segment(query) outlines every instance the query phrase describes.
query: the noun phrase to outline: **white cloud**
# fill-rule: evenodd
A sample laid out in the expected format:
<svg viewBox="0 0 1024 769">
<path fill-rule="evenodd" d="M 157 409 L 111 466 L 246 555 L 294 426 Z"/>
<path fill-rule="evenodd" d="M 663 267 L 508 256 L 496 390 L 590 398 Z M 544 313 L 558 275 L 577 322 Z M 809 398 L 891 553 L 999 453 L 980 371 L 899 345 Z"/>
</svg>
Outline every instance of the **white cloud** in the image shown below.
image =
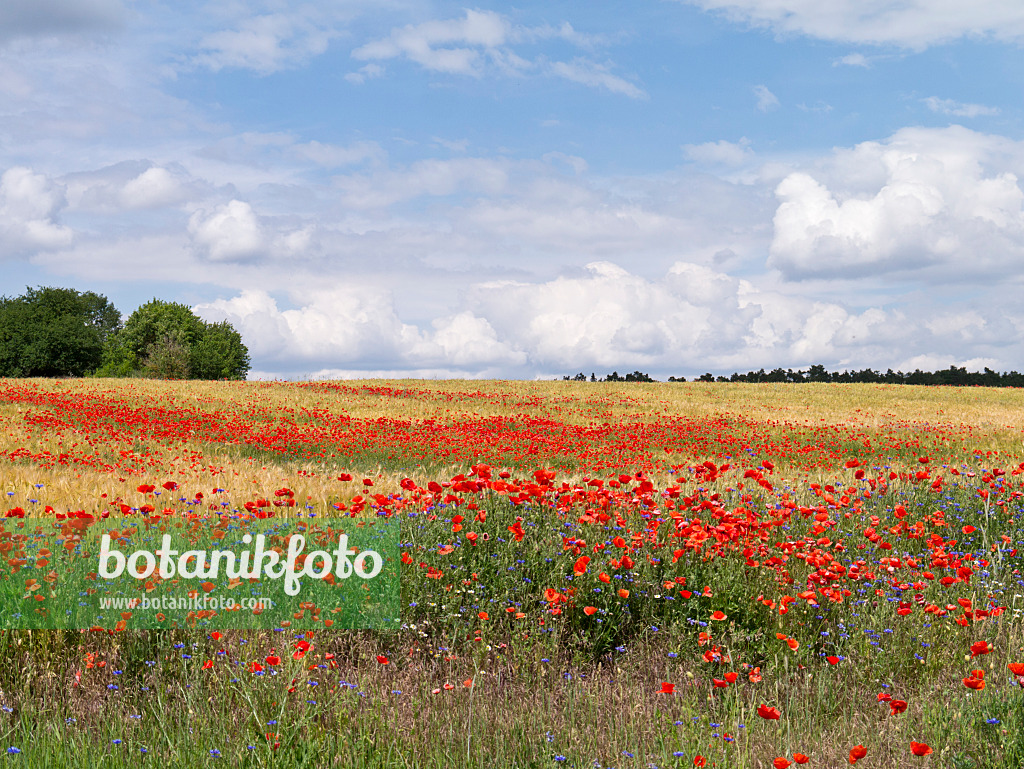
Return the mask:
<svg viewBox="0 0 1024 769">
<path fill-rule="evenodd" d="M 695 145 L 691 144 L 683 145 L 683 151 L 686 158 L 694 162 L 707 165 L 716 165 L 732 167 L 747 163 L 755 156 L 750 147 L 750 142 L 745 136 L 736 143 L 723 140 Z"/>
<path fill-rule="evenodd" d="M 1001 363 L 998 359 L 989 357 L 976 357 L 965 359 L 952 355 L 931 353 L 926 353 L 909 357 L 893 368 L 908 373 L 918 370 L 923 371 L 935 371 L 946 370 L 953 366 L 965 369 L 972 372 L 981 372 L 985 367 L 999 372 Z"/>
<path fill-rule="evenodd" d="M 145 160 L 128 160 L 93 171 L 75 172 L 62 177 L 69 209 L 78 213 L 122 213 L 131 211 L 176 209 L 188 201 L 201 199 L 210 193 L 209 185 L 193 177 L 178 164 L 157 165 Z"/>
<path fill-rule="evenodd" d="M 979 312 L 972 310 L 962 312 L 940 315 L 928 322 L 926 326 L 934 335 L 944 337 L 956 335 L 967 341 L 981 338 L 982 334 L 986 333 L 986 321 Z"/>
<path fill-rule="evenodd" d="M 849 66 L 866 68 L 870 68 L 870 62 L 868 58 L 861 53 L 853 53 L 842 57 L 833 61 L 833 66 L 838 66 L 842 65 Z"/>
<path fill-rule="evenodd" d="M 550 64 L 550 71 L 556 76 L 592 87 L 605 89 L 611 92 L 627 96 L 634 99 L 646 98 L 646 93 L 640 88 L 626 80 L 610 72 L 608 66 L 583 58 L 576 58 L 569 62 L 554 62 Z"/>
<path fill-rule="evenodd" d="M 434 20 L 393 30 L 387 38 L 371 42 L 357 48 L 352 53 L 352 57 L 361 61 L 377 61 L 404 57 L 431 71 L 479 76 L 482 58 L 480 49 L 493 49 L 505 44 L 512 26 L 504 17 L 492 11 L 466 10 L 464 19 Z"/>
<path fill-rule="evenodd" d="M 492 11 L 466 10 L 462 19 L 435 20 L 393 29 L 387 37 L 367 43 L 353 50 L 351 55 L 355 60 L 373 63 L 396 59 L 407 59 L 432 72 L 481 77 L 489 65 L 502 74 L 520 77 L 529 72 L 538 72 L 636 99 L 647 97 L 642 89 L 611 71 L 611 66 L 581 56 L 568 61 L 550 60 L 542 55 L 530 60 L 513 51 L 512 44 L 557 38 L 579 47 L 591 49 L 600 41 L 599 37 L 582 34 L 566 22 L 556 28 L 548 25 L 532 28 L 513 25 L 506 17 Z M 368 72 L 366 67 L 345 76 L 350 82 L 361 84 L 369 77 L 383 74 L 379 66 Z"/>
<path fill-rule="evenodd" d="M 324 53 L 330 41 L 337 33 L 310 13 L 292 12 L 260 15 L 242 19 L 236 29 L 221 29 L 203 36 L 198 46 L 201 52 L 192 59 L 197 64 L 215 71 L 225 68 L 251 69 L 261 74 L 269 74 Z"/>
<path fill-rule="evenodd" d="M 212 260 L 219 261 L 244 259 L 260 255 L 265 247 L 265 238 L 263 229 L 254 211 L 248 203 L 232 199 L 229 203 L 219 206 L 211 212 L 197 211 L 191 216 L 188 225 L 188 230 L 194 241 Z"/>
<path fill-rule="evenodd" d="M 946 129 L 903 129 L 885 142 L 866 142 L 823 161 L 815 172 L 793 172 L 779 183 L 769 264 L 796 278 L 884 271 L 957 264 L 969 259 L 973 271 L 987 271 L 1024 261 L 1024 194 L 1018 182 L 1018 174 L 1024 171 L 1024 146 L 998 137 L 976 133 L 957 126 Z"/>
<path fill-rule="evenodd" d="M 66 206 L 63 190 L 44 175 L 36 173 L 24 166 L 7 169 L 0 178 L 0 256 L 13 256 L 35 251 L 62 248 L 70 245 L 73 238 L 72 229 L 57 222 L 58 213 Z"/>
<path fill-rule="evenodd" d="M 776 95 L 769 90 L 764 84 L 754 86 L 753 91 L 757 99 L 757 109 L 763 112 L 767 112 L 776 109 L 781 105 Z"/>
<path fill-rule="evenodd" d="M 294 284 L 289 288 L 296 309 L 281 310 L 276 300 L 262 290 L 247 290 L 233 298 L 196 306 L 197 313 L 209 320 L 227 320 L 240 330 L 263 374 L 349 376 L 384 370 L 391 376 L 532 376 L 540 372 L 627 372 L 638 369 L 667 375 L 825 364 L 831 368 L 916 368 L 925 357 L 944 366 L 982 361 L 995 369 L 1001 365 L 990 337 L 1006 333 L 1013 323 L 991 307 L 983 312 L 965 310 L 955 316 L 919 307 L 913 314 L 876 307 L 858 308 L 762 288 L 700 264 L 679 261 L 659 277 L 645 278 L 610 262 L 591 262 L 582 273 L 545 280 L 482 281 L 467 289 L 464 302 L 450 302 L 450 310 L 417 325 L 402 319 L 393 291 L 356 279 L 303 290 Z"/>
<path fill-rule="evenodd" d="M 264 291 L 249 290 L 232 299 L 197 305 L 194 309 L 201 317 L 211 320 L 228 320 L 244 336 L 254 357 L 258 356 L 264 366 L 270 363 L 292 371 L 296 366 L 323 368 L 355 363 L 363 366 L 404 360 L 417 354 L 417 350 L 429 342 L 418 328 L 400 321 L 396 315 L 388 292 L 366 286 L 348 284 L 310 290 L 303 294 L 302 309 L 280 310 L 275 300 Z"/>
<path fill-rule="evenodd" d="M 355 72 L 348 73 L 343 77 L 349 82 L 357 85 L 364 83 L 366 80 L 383 76 L 385 70 L 381 65 L 372 62 L 365 65 Z"/>
<path fill-rule="evenodd" d="M 922 99 L 932 112 L 953 116 L 972 118 L 982 116 L 995 116 L 1000 114 L 1000 109 L 977 104 L 959 102 L 949 99 L 943 99 L 933 96 Z"/>
<path fill-rule="evenodd" d="M 464 311 L 453 316 L 433 321 L 434 332 L 430 340 L 438 349 L 438 358 L 454 366 L 470 367 L 497 363 L 509 367 L 518 366 L 526 362 L 527 357 L 525 353 L 498 340 L 495 330 L 486 319 L 479 317 L 468 311 Z"/>
<path fill-rule="evenodd" d="M 754 0 L 685 0 L 706 10 L 719 11 L 734 21 L 770 28 L 779 33 L 797 33 L 828 40 L 873 44 L 890 44 L 917 49 L 967 36 L 1015 40 L 1024 39 L 1024 18 L 1018 0 L 974 0 L 970 2 L 937 2 L 931 0 Z"/>
<path fill-rule="evenodd" d="M 182 201 L 182 189 L 178 180 L 165 168 L 155 166 L 148 169 L 129 181 L 124 187 L 121 193 L 121 199 L 126 208 L 151 208 L 167 206 Z"/>
</svg>

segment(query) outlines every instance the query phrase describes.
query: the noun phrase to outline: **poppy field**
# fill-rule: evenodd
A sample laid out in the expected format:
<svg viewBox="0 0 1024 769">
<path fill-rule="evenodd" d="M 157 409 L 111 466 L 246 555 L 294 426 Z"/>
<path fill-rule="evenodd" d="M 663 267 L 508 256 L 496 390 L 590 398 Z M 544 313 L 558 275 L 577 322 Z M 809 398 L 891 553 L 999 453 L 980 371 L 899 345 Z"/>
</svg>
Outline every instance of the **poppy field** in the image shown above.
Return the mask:
<svg viewBox="0 0 1024 769">
<path fill-rule="evenodd" d="M 818 384 L 356 381 L 352 382 L 176 382 L 87 380 L 0 380 L 0 578 L 29 575 L 37 587 L 76 546 L 69 533 L 102 523 L 119 529 L 260 519 L 398 522 L 399 630 L 342 630 L 317 609 L 272 629 L 218 629 L 205 616 L 163 631 L 112 626 L 0 632 L 0 761 L 35 766 L 574 767 L 628 769 L 652 767 L 1024 767 L 1024 442 L 1024 398 L 1014 389 Z M 25 601 L 46 604 L 45 589 L 23 591 Z M 234 587 L 213 580 L 212 594 Z"/>
</svg>

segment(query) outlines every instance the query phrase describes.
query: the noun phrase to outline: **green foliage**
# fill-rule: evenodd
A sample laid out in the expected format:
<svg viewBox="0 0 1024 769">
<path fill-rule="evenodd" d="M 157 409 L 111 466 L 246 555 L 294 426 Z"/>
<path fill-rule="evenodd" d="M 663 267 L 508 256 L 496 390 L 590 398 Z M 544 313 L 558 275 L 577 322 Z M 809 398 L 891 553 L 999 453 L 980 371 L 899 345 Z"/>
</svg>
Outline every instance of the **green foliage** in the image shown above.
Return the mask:
<svg viewBox="0 0 1024 769">
<path fill-rule="evenodd" d="M 197 317 L 187 305 L 154 299 L 140 307 L 128 318 L 122 331 L 108 344 L 99 374 L 103 376 L 128 376 L 134 374 L 152 378 L 173 379 L 244 379 L 250 367 L 249 353 L 239 334 L 228 322 L 208 323 Z"/>
<path fill-rule="evenodd" d="M 239 333 L 227 322 L 208 323 L 197 317 L 187 305 L 154 299 L 136 310 L 122 327 L 120 314 L 104 295 L 61 288 L 30 288 L 20 297 L 0 297 L 0 377 L 32 377 L 87 376 L 126 377 L 135 375 L 168 379 L 244 379 L 250 367 L 249 353 Z"/>
<path fill-rule="evenodd" d="M 204 379 L 243 379 L 250 368 L 250 360 L 247 348 L 243 343 L 240 335 L 226 320 L 219 323 L 207 323 L 200 338 L 191 349 L 190 362 L 193 378 Z"/>
<path fill-rule="evenodd" d="M 0 376 L 13 377 L 48 376 L 82 376 L 97 369 L 103 361 L 104 345 L 118 333 L 121 315 L 106 297 L 90 292 L 81 293 L 72 289 L 44 287 L 37 289 L 28 288 L 24 297 L 0 298 Z"/>
<path fill-rule="evenodd" d="M 157 340 L 148 347 L 144 360 L 142 369 L 144 376 L 163 379 L 186 379 L 193 378 L 190 363 L 190 349 L 180 340 L 180 336 L 168 334 Z"/>
</svg>

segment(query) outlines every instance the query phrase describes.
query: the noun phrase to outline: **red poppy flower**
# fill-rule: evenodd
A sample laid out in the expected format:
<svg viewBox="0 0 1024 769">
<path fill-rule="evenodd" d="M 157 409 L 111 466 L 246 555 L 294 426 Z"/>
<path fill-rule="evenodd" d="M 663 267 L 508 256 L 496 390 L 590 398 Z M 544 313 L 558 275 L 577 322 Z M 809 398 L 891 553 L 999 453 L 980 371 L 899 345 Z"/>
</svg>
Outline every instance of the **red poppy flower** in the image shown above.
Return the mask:
<svg viewBox="0 0 1024 769">
<path fill-rule="evenodd" d="M 674 694 L 674 684 L 666 682 L 663 682 L 659 693 L 666 694 Z"/>
<path fill-rule="evenodd" d="M 757 714 L 761 717 L 768 720 L 776 720 L 780 719 L 781 715 L 780 711 L 774 707 L 770 707 L 762 703 L 757 710 Z"/>
<path fill-rule="evenodd" d="M 710 619 L 717 621 L 722 621 L 727 618 L 724 612 L 717 610 L 711 615 Z"/>
<path fill-rule="evenodd" d="M 898 700 L 893 700 L 889 702 L 891 710 L 891 715 L 897 715 L 902 713 L 907 710 L 908 704 L 906 701 Z"/>
<path fill-rule="evenodd" d="M 992 648 L 987 641 L 980 641 L 971 645 L 970 649 L 972 657 L 990 653 Z"/>
<path fill-rule="evenodd" d="M 597 613 L 598 609 L 593 606 L 586 606 L 583 610 L 586 615 L 590 616 Z"/>
<path fill-rule="evenodd" d="M 793 758 L 795 763 L 800 764 L 807 764 L 810 760 L 809 756 L 801 753 L 793 753 Z"/>
<path fill-rule="evenodd" d="M 383 665 L 389 664 L 389 661 L 387 657 L 383 655 L 377 655 L 376 659 L 377 659 L 378 663 L 382 664 Z"/>
<path fill-rule="evenodd" d="M 850 764 L 855 764 L 859 760 L 865 757 L 867 753 L 866 748 L 861 744 L 859 744 L 850 749 L 848 759 Z"/>
<path fill-rule="evenodd" d="M 265 658 L 265 662 L 269 665 L 274 666 L 281 664 L 281 658 L 276 655 L 270 655 Z"/>
<path fill-rule="evenodd" d="M 773 766 L 777 769 L 785 769 L 790 766 L 790 761 L 783 757 L 778 757 L 773 760 Z"/>
<path fill-rule="evenodd" d="M 699 754 L 695 756 L 693 764 L 696 767 L 706 767 L 706 760 L 703 756 Z"/>
<path fill-rule="evenodd" d="M 1008 663 L 1008 669 L 1016 676 L 1024 676 L 1024 663 Z"/>
<path fill-rule="evenodd" d="M 915 741 L 911 741 L 911 750 L 913 755 L 921 757 L 931 754 L 933 751 L 931 747 L 924 743 L 920 743 Z"/>
</svg>

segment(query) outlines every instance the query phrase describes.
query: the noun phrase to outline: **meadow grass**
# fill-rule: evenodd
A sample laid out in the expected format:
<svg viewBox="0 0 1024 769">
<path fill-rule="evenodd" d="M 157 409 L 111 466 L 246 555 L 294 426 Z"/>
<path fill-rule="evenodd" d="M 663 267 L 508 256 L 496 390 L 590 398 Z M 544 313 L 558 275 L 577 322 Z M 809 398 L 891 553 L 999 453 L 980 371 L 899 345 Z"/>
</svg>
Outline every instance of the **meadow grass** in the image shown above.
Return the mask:
<svg viewBox="0 0 1024 769">
<path fill-rule="evenodd" d="M 1020 508 L 1013 471 L 1020 462 L 1024 411 L 1018 391 L 866 385 L 627 384 L 551 382 L 354 382 L 314 384 L 114 382 L 30 382 L 39 391 L 69 390 L 119 404 L 98 422 L 56 426 L 25 420 L 28 413 L 62 416 L 61 409 L 0 398 L 0 450 L 28 452 L 0 465 L 7 504 L 44 518 L 43 509 L 101 511 L 117 498 L 137 504 L 136 484 L 170 479 L 239 510 L 240 504 L 288 485 L 304 508 L 320 512 L 353 502 L 362 476 L 374 481 L 373 492 L 397 495 L 406 476 L 420 486 L 470 472 L 470 463 L 425 457 L 420 443 L 332 456 L 329 443 L 300 454 L 222 440 L 171 439 L 124 426 L 159 408 L 257 426 L 256 433 L 301 435 L 332 419 L 447 425 L 499 419 L 594 427 L 594 441 L 610 441 L 621 424 L 658 440 L 639 447 L 645 475 L 659 492 L 677 483 L 694 501 L 685 518 L 739 509 L 775 516 L 783 499 L 816 510 L 829 483 L 854 502 L 828 506 L 827 526 L 797 511 L 777 522 L 750 557 L 735 549 L 638 550 L 633 568 L 614 571 L 604 563 L 615 536 L 649 532 L 651 511 L 624 497 L 604 507 L 585 479 L 616 475 L 578 463 L 555 478 L 580 490 L 561 508 L 490 492 L 469 496 L 487 518 L 441 502 L 402 510 L 402 549 L 411 559 L 402 576 L 402 630 L 392 633 L 365 631 L 211 631 L 8 631 L 0 635 L 0 751 L 8 761 L 44 767 L 157 764 L 169 766 L 544 767 L 690 767 L 699 756 L 719 767 L 770 767 L 775 758 L 806 754 L 811 768 L 847 765 L 851 747 L 865 745 L 865 766 L 1024 767 L 1024 693 L 1006 667 L 1024 659 Z M 795 598 L 822 566 L 792 555 L 829 550 L 846 569 L 859 558 L 877 577 L 838 582 L 851 590 L 841 602 Z M 900 522 L 927 521 L 926 531 L 958 542 L 944 551 L 973 565 L 975 574 L 953 584 L 916 575 L 931 565 L 936 548 L 897 529 Z M 511 480 L 527 486 L 532 470 L 555 465 L 557 447 L 507 457 Z M 698 427 L 669 449 L 655 426 L 682 416 Z M 947 485 L 938 492 L 911 478 L 926 454 Z M 956 624 L 960 598 L 974 607 L 1005 607 L 1002 615 Z M 985 470 L 1004 469 L 1000 491 L 983 501 Z M 718 477 L 696 475 L 695 466 L 707 459 L 734 467 Z M 779 554 L 788 555 L 784 571 L 749 566 Z M 860 480 L 836 458 L 859 458 L 869 473 Z M 602 508 L 620 515 L 602 524 L 579 520 Z M 985 687 L 969 690 L 962 681 L 980 668 Z M 894 715 L 879 694 L 907 702 L 906 711 Z M 912 756 L 910 740 L 929 744 L 931 756 Z M 894 546 L 886 551 L 863 533 L 870 528 Z M 495 448 L 482 441 L 468 453 L 490 458 Z M 748 468 L 764 474 L 771 490 L 743 475 Z M 545 599 L 548 588 L 572 597 L 561 605 Z M 778 708 L 778 721 L 758 716 L 760 704 Z M 925 604 L 952 608 L 942 617 L 922 612 Z M 983 639 L 992 651 L 972 657 L 971 645 Z M 594 559 L 581 574 L 573 568 L 582 553 Z M 133 459 L 102 468 L 127 447 Z M 518 542 L 509 531 L 519 518 L 526 535 Z M 776 605 L 782 595 L 795 597 L 784 615 Z M 882 558 L 902 559 L 890 576 Z M 895 613 L 902 600 L 914 607 L 906 617 Z M 670 513 L 659 495 L 656 518 Z"/>
</svg>

